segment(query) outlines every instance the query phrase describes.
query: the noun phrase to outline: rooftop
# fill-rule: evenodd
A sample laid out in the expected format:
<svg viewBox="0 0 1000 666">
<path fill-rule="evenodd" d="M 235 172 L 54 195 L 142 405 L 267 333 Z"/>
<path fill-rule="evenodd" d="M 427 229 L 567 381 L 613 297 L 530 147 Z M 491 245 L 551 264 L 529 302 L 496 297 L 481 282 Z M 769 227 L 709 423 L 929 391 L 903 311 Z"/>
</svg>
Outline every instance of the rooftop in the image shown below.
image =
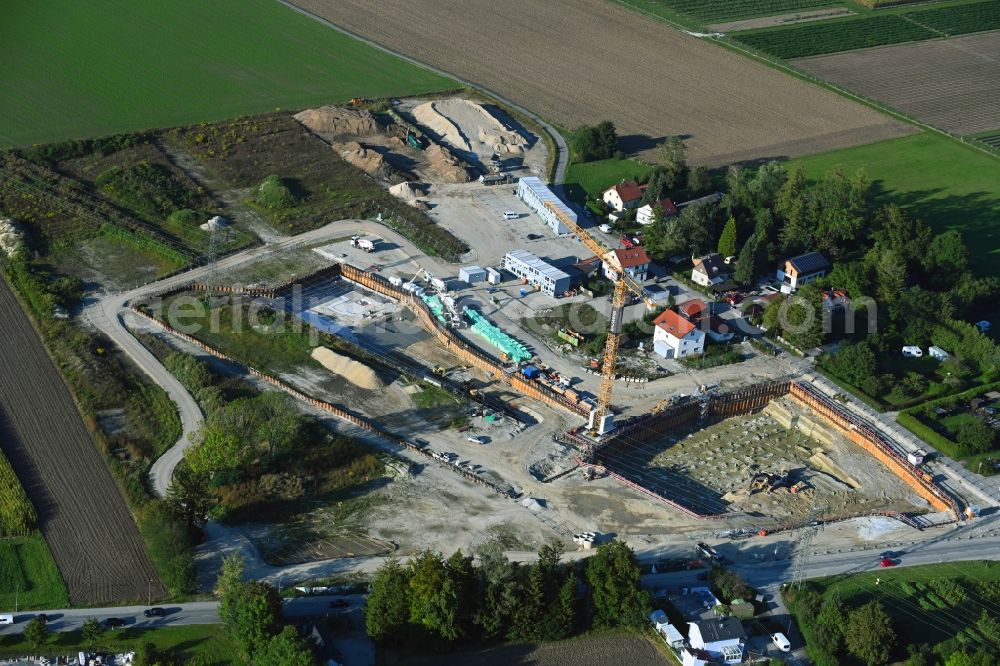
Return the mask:
<svg viewBox="0 0 1000 666">
<path fill-rule="evenodd" d="M 555 281 L 562 279 L 569 279 L 570 277 L 567 273 L 540 259 L 528 251 L 519 249 L 508 251 L 507 255 L 534 270 L 538 273 Z"/>
<path fill-rule="evenodd" d="M 688 623 L 697 626 L 703 639 L 706 644 L 718 641 L 723 641 L 737 639 L 745 640 L 747 637 L 742 625 L 741 621 L 733 617 L 726 617 L 716 619 L 704 620 Z"/>
<path fill-rule="evenodd" d="M 645 250 L 641 247 L 635 247 L 628 249 L 616 249 L 615 253 L 620 264 L 624 268 L 630 268 L 651 263 L 650 259 Z"/>
<path fill-rule="evenodd" d="M 532 191 L 538 199 L 545 203 L 551 204 L 561 212 L 569 216 L 571 220 L 576 221 L 577 217 L 575 212 L 556 195 L 539 178 L 531 176 L 520 177 L 519 182 Z"/>
<path fill-rule="evenodd" d="M 705 314 L 707 310 L 707 305 L 702 299 L 694 299 L 685 302 L 677 306 L 677 310 L 689 319 Z"/>
<path fill-rule="evenodd" d="M 681 317 L 678 313 L 672 310 L 666 310 L 654 320 L 654 324 L 658 327 L 663 329 L 674 337 L 681 338 L 695 329 L 695 325 Z"/>
<path fill-rule="evenodd" d="M 698 259 L 695 269 L 700 271 L 713 278 L 720 275 L 727 274 L 732 272 L 729 266 L 724 262 L 724 258 L 719 253 L 713 253 L 704 256 Z"/>
<path fill-rule="evenodd" d="M 830 265 L 823 255 L 817 252 L 811 252 L 791 258 L 787 261 L 800 273 L 811 273 L 826 270 Z"/>
<path fill-rule="evenodd" d="M 618 194 L 622 201 L 631 201 L 642 197 L 645 188 L 632 181 L 628 181 L 613 186 L 608 190 L 615 190 Z"/>
</svg>

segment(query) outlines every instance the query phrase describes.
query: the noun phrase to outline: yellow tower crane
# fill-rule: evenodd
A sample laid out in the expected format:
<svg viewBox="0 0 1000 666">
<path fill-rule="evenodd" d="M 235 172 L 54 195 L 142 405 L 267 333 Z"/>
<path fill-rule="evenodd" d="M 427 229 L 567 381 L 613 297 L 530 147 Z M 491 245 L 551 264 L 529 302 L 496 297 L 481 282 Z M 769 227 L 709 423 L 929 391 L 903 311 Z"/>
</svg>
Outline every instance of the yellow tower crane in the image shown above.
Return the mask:
<svg viewBox="0 0 1000 666">
<path fill-rule="evenodd" d="M 544 202 L 545 207 L 590 250 L 610 268 L 609 273 L 614 286 L 609 328 L 604 351 L 600 385 L 596 406 L 591 412 L 587 428 L 600 437 L 614 429 L 613 414 L 610 408 L 617 357 L 620 343 L 623 312 L 629 290 L 644 301 L 647 307 L 652 310 L 659 306 L 646 295 L 641 287 L 622 267 L 613 249 L 607 247 L 593 237 L 556 206 L 549 202 Z"/>
</svg>

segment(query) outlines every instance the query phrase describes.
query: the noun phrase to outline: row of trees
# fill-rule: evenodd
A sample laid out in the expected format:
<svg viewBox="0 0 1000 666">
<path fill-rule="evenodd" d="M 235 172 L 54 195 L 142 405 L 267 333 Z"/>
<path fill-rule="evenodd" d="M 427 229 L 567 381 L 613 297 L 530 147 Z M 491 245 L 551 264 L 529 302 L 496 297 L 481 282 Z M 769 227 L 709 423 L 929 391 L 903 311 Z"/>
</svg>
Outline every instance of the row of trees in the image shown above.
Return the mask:
<svg viewBox="0 0 1000 666">
<path fill-rule="evenodd" d="M 600 546 L 596 555 L 588 559 L 581 579 L 578 568 L 562 562 L 563 548 L 558 542 L 541 547 L 537 563 L 526 565 L 508 561 L 496 543 L 478 549 L 475 559 L 458 551 L 446 559 L 440 554 L 426 550 L 405 564 L 391 559 L 377 571 L 368 597 L 366 611 L 366 631 L 376 641 L 397 641 L 426 646 L 467 641 L 488 640 L 534 641 L 563 639 L 574 634 L 591 621 L 597 627 L 640 626 L 650 605 L 649 595 L 639 587 L 640 571 L 633 551 L 620 540 Z"/>
</svg>

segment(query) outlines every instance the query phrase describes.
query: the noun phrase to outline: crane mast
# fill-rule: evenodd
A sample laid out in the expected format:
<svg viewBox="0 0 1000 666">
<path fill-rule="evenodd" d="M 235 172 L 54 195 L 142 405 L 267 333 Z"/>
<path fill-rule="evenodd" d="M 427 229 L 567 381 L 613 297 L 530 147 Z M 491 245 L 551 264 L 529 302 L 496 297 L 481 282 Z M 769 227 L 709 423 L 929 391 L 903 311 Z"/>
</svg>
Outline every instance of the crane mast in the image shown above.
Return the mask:
<svg viewBox="0 0 1000 666">
<path fill-rule="evenodd" d="M 570 218 L 552 204 L 545 202 L 546 208 L 592 252 L 610 268 L 609 275 L 614 285 L 609 329 L 604 349 L 600 385 L 596 406 L 591 412 L 587 427 L 599 437 L 614 429 L 613 416 L 610 407 L 613 392 L 616 364 L 620 341 L 626 300 L 630 291 L 643 300 L 649 309 L 656 309 L 656 303 L 645 294 L 639 284 L 625 272 L 613 250 L 605 246 L 580 227 L 578 223 Z"/>
</svg>

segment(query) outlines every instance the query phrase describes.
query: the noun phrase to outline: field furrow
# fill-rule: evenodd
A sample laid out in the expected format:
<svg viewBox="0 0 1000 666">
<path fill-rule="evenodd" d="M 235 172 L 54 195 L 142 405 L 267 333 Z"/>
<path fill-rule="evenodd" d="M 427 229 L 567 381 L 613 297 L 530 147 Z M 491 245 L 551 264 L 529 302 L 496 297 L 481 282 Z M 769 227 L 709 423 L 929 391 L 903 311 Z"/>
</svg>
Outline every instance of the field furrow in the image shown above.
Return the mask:
<svg viewBox="0 0 1000 666">
<path fill-rule="evenodd" d="M 68 589 L 72 604 L 100 604 L 147 598 L 147 584 L 155 598 L 166 594 L 148 557 L 133 520 L 60 375 L 6 281 L 0 278 L 0 374 L 0 444 L 37 510 L 39 526 Z"/>
</svg>

